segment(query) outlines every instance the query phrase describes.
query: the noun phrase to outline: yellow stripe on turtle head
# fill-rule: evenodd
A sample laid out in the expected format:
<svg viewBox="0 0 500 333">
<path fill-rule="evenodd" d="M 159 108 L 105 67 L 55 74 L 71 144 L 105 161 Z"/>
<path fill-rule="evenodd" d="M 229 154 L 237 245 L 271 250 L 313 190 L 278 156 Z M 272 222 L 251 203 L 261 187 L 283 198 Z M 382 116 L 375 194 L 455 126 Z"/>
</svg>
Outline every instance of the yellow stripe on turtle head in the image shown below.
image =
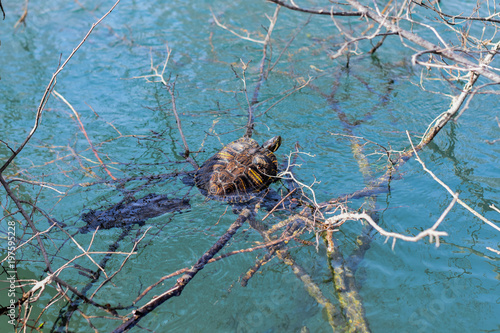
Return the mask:
<svg viewBox="0 0 500 333">
<path fill-rule="evenodd" d="M 250 167 L 249 171 L 249 175 L 250 177 L 254 182 L 256 184 L 263 184 L 262 178 L 261 178 L 259 174 L 252 169 Z"/>
</svg>

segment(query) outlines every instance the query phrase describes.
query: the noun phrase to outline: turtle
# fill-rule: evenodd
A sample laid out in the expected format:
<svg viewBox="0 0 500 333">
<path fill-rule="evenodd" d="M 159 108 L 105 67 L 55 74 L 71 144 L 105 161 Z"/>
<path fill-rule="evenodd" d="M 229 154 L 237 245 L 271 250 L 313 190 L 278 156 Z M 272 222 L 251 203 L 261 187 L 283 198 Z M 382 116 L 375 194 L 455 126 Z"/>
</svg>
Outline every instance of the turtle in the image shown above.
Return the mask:
<svg viewBox="0 0 500 333">
<path fill-rule="evenodd" d="M 278 165 L 277 159 L 274 153 L 281 144 L 281 136 L 276 136 L 266 141 L 261 147 L 255 139 L 247 137 L 243 137 L 228 144 L 218 152 L 207 160 L 203 164 L 195 173 L 195 184 L 203 195 L 210 199 L 232 203 L 245 203 L 258 196 L 274 181 L 277 179 Z"/>
</svg>

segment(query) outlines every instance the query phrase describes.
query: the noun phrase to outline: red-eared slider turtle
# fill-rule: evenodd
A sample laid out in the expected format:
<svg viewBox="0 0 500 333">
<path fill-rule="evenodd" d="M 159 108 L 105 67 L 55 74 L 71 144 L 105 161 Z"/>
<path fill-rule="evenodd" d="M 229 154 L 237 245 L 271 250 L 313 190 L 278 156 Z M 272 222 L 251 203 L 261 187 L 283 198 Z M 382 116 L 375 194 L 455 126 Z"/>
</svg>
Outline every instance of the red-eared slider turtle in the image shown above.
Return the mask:
<svg viewBox="0 0 500 333">
<path fill-rule="evenodd" d="M 195 183 L 202 194 L 211 199 L 233 203 L 239 203 L 246 202 L 257 196 L 271 184 L 276 178 L 278 166 L 277 159 L 273 153 L 278 149 L 281 143 L 281 136 L 276 136 L 265 142 L 261 147 L 254 139 L 244 137 L 232 142 L 206 161 L 197 171 L 195 175 Z"/>
</svg>

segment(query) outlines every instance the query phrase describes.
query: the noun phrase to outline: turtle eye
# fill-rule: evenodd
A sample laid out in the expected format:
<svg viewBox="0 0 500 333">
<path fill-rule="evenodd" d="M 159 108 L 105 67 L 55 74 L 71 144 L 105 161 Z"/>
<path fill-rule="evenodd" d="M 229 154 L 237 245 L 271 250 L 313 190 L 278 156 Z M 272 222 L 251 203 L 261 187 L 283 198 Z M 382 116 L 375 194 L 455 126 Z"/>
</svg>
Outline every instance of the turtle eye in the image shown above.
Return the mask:
<svg viewBox="0 0 500 333">
<path fill-rule="evenodd" d="M 280 147 L 281 143 L 281 137 L 279 136 L 275 136 L 264 143 L 262 147 L 271 151 L 272 152 L 274 152 Z"/>
</svg>

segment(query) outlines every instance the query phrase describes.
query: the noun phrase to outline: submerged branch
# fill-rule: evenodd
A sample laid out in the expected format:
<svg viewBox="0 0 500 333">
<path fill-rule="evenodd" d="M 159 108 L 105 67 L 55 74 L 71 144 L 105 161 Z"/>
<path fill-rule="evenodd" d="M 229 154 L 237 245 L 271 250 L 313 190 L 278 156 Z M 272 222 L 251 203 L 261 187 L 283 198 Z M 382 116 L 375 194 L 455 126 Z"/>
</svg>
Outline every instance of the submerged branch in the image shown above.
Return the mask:
<svg viewBox="0 0 500 333">
<path fill-rule="evenodd" d="M 195 265 L 190 269 L 186 271 L 182 277 L 178 279 L 176 284 L 171 288 L 162 294 L 158 296 L 133 312 L 128 320 L 114 330 L 113 333 L 123 332 L 128 330 L 135 326 L 140 320 L 156 308 L 172 297 L 180 295 L 186 286 L 194 277 L 199 271 L 203 269 L 210 259 L 224 247 L 231 238 L 243 224 L 245 221 L 253 216 L 254 212 L 249 209 L 244 209 L 235 221 L 211 248 L 200 257 Z"/>
<path fill-rule="evenodd" d="M 304 268 L 297 263 L 286 249 L 286 248 L 278 246 L 268 248 L 269 256 L 264 257 L 265 260 L 270 259 L 270 255 L 276 254 L 283 263 L 291 267 L 293 272 L 302 282 L 306 291 L 316 302 L 324 307 L 326 311 L 328 321 L 333 330 L 337 327 L 342 325 L 345 323 L 340 323 L 338 318 L 339 310 L 323 294 L 321 290 Z M 254 220 L 250 220 L 251 225 L 262 237 L 266 243 L 271 243 L 272 240 L 266 227 Z M 249 274 L 244 281 L 245 285 L 248 279 L 261 265 L 253 268 L 248 274 Z M 294 233 L 296 228 L 292 226 L 284 233 L 288 237 L 290 233 Z M 290 223 L 301 225 L 300 216 L 294 221 Z"/>
</svg>

